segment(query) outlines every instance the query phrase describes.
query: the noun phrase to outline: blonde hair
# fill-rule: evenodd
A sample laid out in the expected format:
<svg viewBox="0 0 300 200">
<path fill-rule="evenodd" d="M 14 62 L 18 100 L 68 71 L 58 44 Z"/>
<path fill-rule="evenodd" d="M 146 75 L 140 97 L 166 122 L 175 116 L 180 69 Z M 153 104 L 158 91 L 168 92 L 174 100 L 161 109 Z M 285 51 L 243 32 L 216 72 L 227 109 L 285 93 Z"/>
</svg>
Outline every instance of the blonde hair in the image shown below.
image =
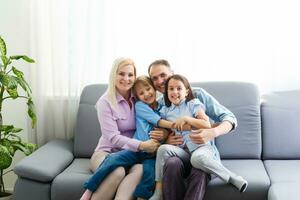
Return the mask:
<svg viewBox="0 0 300 200">
<path fill-rule="evenodd" d="M 124 57 L 122 57 L 115 59 L 115 61 L 113 63 L 112 68 L 110 72 L 109 82 L 108 87 L 108 96 L 110 100 L 113 107 L 117 105 L 117 97 L 116 99 L 117 94 L 116 85 L 116 81 L 117 73 L 120 67 L 124 66 L 131 65 L 134 67 L 134 75 L 136 78 L 136 68 L 134 63 L 132 59 Z"/>
<path fill-rule="evenodd" d="M 134 96 L 138 99 L 137 95 L 136 86 L 139 84 L 141 84 L 146 87 L 149 86 L 153 88 L 155 91 L 153 84 L 151 80 L 148 76 L 142 75 L 138 77 L 137 77 L 133 85 L 133 88 L 132 86 Z"/>
</svg>

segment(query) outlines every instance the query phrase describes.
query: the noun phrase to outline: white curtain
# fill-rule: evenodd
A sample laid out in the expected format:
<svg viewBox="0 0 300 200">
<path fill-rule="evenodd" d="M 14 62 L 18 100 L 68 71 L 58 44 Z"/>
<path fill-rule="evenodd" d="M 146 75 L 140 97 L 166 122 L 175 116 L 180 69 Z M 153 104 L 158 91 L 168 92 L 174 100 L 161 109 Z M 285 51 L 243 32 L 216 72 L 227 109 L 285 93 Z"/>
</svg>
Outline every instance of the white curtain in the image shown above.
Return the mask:
<svg viewBox="0 0 300 200">
<path fill-rule="evenodd" d="M 185 75 L 191 82 L 198 81 L 243 81 L 252 82 L 258 85 L 262 93 L 280 90 L 300 89 L 299 73 L 300 61 L 300 3 L 295 0 L 287 0 L 263 1 L 259 0 L 249 1 L 232 0 L 226 1 L 187 1 L 167 0 L 163 1 L 117 0 L 30 0 L 31 24 L 30 28 L 32 57 L 36 59 L 37 63 L 30 73 L 38 116 L 38 123 L 35 132 L 31 134 L 31 139 L 41 144 L 53 138 L 72 138 L 80 92 L 85 85 L 93 83 L 107 82 L 111 64 L 116 57 L 123 56 L 129 56 L 135 60 L 138 69 L 138 75 L 146 74 L 148 65 L 155 59 L 163 58 L 169 60 L 175 72 Z"/>
<path fill-rule="evenodd" d="M 30 26 L 31 55 L 36 61 L 36 67 L 30 70 L 31 83 L 33 91 L 38 121 L 36 129 L 31 132 L 29 139 L 39 144 L 42 144 L 53 138 L 72 138 L 73 134 L 80 93 L 82 89 L 85 85 L 98 82 L 94 77 L 101 73 L 99 51 L 99 37 L 95 35 L 100 33 L 100 27 L 95 20 L 99 19 L 96 12 L 92 9 L 99 7 L 100 1 L 49 0 L 42 1 L 30 0 L 31 21 Z"/>
</svg>

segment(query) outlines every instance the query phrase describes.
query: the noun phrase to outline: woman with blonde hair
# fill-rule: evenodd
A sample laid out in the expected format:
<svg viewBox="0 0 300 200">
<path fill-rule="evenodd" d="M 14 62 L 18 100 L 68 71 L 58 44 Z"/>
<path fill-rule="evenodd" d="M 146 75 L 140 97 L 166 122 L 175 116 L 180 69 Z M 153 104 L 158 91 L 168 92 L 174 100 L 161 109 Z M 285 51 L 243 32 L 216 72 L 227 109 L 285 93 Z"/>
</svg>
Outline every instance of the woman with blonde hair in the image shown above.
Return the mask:
<svg viewBox="0 0 300 200">
<path fill-rule="evenodd" d="M 159 145 L 158 143 L 153 140 L 142 141 L 132 138 L 135 132 L 136 127 L 135 122 L 135 110 L 134 106 L 135 100 L 131 90 L 136 77 L 136 69 L 133 60 L 129 58 L 119 58 L 114 61 L 110 74 L 108 89 L 99 99 L 96 104 L 97 114 L 101 129 L 102 135 L 94 152 L 91 158 L 91 169 L 94 173 L 106 156 L 112 153 L 117 152 L 123 149 L 130 150 L 135 152 L 140 151 L 155 152 Z M 103 200 L 118 199 L 132 199 L 132 195 L 135 188 L 138 184 L 142 176 L 142 166 L 140 164 L 132 166 L 127 174 L 124 167 L 119 167 L 109 174 L 97 189 L 93 193 L 87 189 L 81 198 L 82 200 L 93 199 Z"/>
</svg>

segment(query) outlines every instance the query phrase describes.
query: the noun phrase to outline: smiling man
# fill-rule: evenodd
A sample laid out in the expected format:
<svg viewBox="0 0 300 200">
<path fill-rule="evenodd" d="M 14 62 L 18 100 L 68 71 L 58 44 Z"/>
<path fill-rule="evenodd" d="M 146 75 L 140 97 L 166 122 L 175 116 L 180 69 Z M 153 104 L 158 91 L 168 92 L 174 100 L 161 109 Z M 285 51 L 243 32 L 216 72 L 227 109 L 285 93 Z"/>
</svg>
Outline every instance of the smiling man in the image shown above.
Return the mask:
<svg viewBox="0 0 300 200">
<path fill-rule="evenodd" d="M 167 162 L 164 170 L 163 187 L 163 199 L 168 200 L 180 200 L 184 199 L 193 200 L 199 200 L 203 199 L 208 181 L 209 175 L 202 171 L 191 166 L 185 166 L 179 157 L 171 157 Z M 225 134 L 234 129 L 237 125 L 237 120 L 233 113 L 222 105 L 213 97 L 202 88 L 195 88 L 193 91 L 198 99 L 205 105 L 206 113 L 217 125 L 209 129 L 201 129 L 194 131 L 190 135 L 191 140 L 196 144 L 200 144 L 212 141 L 217 137 Z M 173 72 L 168 61 L 166 60 L 157 60 L 150 64 L 148 69 L 148 73 L 155 87 L 155 89 L 162 93 L 166 91 L 165 84 L 166 80 L 173 74 Z M 166 143 L 174 145 L 179 145 L 183 143 L 182 136 L 178 135 L 170 134 L 167 139 Z M 187 188 L 185 186 L 184 181 L 186 178 Z"/>
</svg>

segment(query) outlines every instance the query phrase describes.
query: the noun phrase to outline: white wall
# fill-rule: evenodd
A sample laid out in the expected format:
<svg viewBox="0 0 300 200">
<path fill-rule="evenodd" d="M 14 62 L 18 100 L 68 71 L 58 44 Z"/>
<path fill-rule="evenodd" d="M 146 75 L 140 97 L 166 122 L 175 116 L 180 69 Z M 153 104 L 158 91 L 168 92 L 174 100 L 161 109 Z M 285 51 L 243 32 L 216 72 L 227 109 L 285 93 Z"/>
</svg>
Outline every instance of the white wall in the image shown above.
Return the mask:
<svg viewBox="0 0 300 200">
<path fill-rule="evenodd" d="M 100 50 L 101 54 L 91 57 L 90 61 L 100 64 L 88 64 L 95 67 L 96 73 L 87 72 L 90 68 L 85 71 L 91 83 L 99 81 L 107 83 L 110 64 L 115 57 L 127 55 L 135 60 L 138 74 L 146 74 L 147 67 L 153 60 L 161 58 L 169 60 L 174 72 L 184 75 L 191 81 L 243 81 L 255 83 L 262 93 L 273 91 L 300 89 L 299 75 L 300 71 L 300 28 L 299 24 L 300 14 L 300 0 L 254 0 L 250 1 L 230 0 L 226 1 L 220 0 L 205 1 L 191 0 L 187 1 L 165 0 L 140 1 L 136 0 L 116 0 L 112 1 L 108 0 L 102 4 L 89 9 L 85 2 L 80 6 L 85 8 L 83 13 L 90 11 L 96 13 L 90 19 L 102 19 L 101 23 L 96 20 L 90 22 L 95 24 L 91 32 L 95 35 L 101 35 L 99 42 L 92 40 L 91 47 Z M 80 14 L 81 20 L 76 20 L 78 31 L 72 31 L 73 36 L 81 30 L 88 30 L 85 15 Z M 85 41 L 87 37 L 79 35 L 79 39 Z M 82 42 L 83 49 L 86 43 Z"/>
<path fill-rule="evenodd" d="M 7 46 L 8 55 L 24 54 L 28 55 L 29 49 L 29 20 L 28 1 L 24 0 L 0 0 L 0 34 L 5 41 Z M 22 100 L 9 100 L 6 102 L 4 102 L 3 109 L 3 115 L 4 123 L 8 124 L 12 124 L 16 127 L 24 129 L 22 133 L 22 137 L 27 141 L 28 130 L 27 132 L 28 122 L 26 102 Z M 6 189 L 13 189 L 16 178 L 18 177 L 12 172 L 4 176 L 4 178 Z M 25 73 L 25 76 L 28 76 L 28 65 L 22 65 L 22 62 L 16 62 L 15 66 L 17 67 Z M 14 158 L 12 168 L 14 164 L 24 157 L 22 153 L 18 152 Z"/>
</svg>

